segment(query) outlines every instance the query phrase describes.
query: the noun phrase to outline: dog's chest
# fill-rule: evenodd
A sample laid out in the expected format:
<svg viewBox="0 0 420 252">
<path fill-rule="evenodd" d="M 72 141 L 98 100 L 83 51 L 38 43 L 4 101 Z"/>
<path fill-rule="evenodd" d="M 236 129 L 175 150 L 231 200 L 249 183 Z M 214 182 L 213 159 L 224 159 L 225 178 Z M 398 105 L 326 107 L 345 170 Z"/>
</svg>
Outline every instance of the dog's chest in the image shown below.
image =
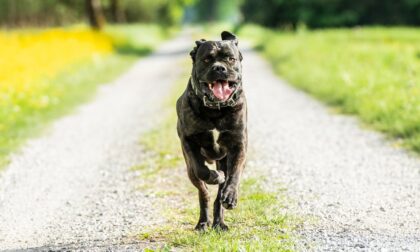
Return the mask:
<svg viewBox="0 0 420 252">
<path fill-rule="evenodd" d="M 220 131 L 216 129 L 212 129 L 211 131 L 210 129 L 211 134 L 213 135 L 214 145 L 217 145 L 217 141 L 218 141 L 220 135 Z"/>
</svg>

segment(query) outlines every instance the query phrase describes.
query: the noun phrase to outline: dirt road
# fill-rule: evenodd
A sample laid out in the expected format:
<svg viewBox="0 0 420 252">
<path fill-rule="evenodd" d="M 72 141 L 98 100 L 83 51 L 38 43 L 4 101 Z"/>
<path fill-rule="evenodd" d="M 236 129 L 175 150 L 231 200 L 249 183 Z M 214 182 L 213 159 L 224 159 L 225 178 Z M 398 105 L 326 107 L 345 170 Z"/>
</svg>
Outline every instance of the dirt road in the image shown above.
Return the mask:
<svg viewBox="0 0 420 252">
<path fill-rule="evenodd" d="M 143 247 L 133 237 L 143 226 L 160 221 L 159 215 L 151 206 L 153 199 L 136 189 L 134 178 L 136 174 L 129 171 L 131 167 L 139 163 L 142 157 L 139 141 L 140 134 L 153 127 L 163 100 L 167 97 L 171 86 L 181 72 L 179 64 L 188 54 L 191 44 L 190 36 L 182 36 L 163 45 L 157 52 L 135 64 L 129 71 L 113 83 L 103 86 L 93 101 L 80 107 L 76 112 L 57 121 L 42 137 L 29 141 L 22 150 L 12 156 L 12 162 L 1 175 L 0 184 L 0 249 L 59 249 L 64 248 L 94 250 L 104 248 L 123 249 Z"/>
<path fill-rule="evenodd" d="M 163 100 L 182 71 L 180 61 L 186 58 L 193 43 L 189 36 L 181 36 L 163 45 L 155 54 L 143 59 L 114 83 L 102 87 L 93 101 L 80 107 L 76 112 L 59 120 L 41 137 L 31 140 L 17 153 L 12 156 L 12 161 L 0 178 L 0 249 L 47 249 L 101 250 L 137 250 L 145 246 L 134 237 L 144 227 L 161 221 L 160 214 L 152 208 L 154 198 L 136 189 L 135 173 L 129 170 L 142 159 L 142 151 L 138 143 L 141 134 L 154 126 Z M 345 251 L 375 250 L 379 249 L 420 251 L 420 159 L 413 157 L 405 151 L 395 148 L 379 134 L 362 128 L 354 118 L 332 113 L 326 107 L 303 93 L 292 88 L 275 76 L 267 63 L 253 51 L 244 49 L 244 83 L 249 105 L 249 119 L 250 145 L 260 158 L 249 161 L 264 169 L 271 183 L 279 183 L 287 188 L 292 202 L 286 211 L 304 217 L 304 226 L 298 231 L 302 238 L 297 250 Z"/>
<path fill-rule="evenodd" d="M 268 177 L 274 182 L 283 183 L 295 204 L 290 211 L 305 217 L 304 228 L 300 232 L 304 241 L 300 243 L 300 250 L 312 249 L 323 251 L 400 251 L 420 251 L 420 160 L 403 150 L 396 148 L 380 134 L 363 128 L 355 118 L 336 114 L 329 109 L 302 92 L 296 90 L 277 78 L 268 65 L 254 51 L 243 54 L 246 60 L 244 65 L 250 114 L 250 145 L 264 157 L 256 163 L 259 167 L 266 167 Z"/>
</svg>

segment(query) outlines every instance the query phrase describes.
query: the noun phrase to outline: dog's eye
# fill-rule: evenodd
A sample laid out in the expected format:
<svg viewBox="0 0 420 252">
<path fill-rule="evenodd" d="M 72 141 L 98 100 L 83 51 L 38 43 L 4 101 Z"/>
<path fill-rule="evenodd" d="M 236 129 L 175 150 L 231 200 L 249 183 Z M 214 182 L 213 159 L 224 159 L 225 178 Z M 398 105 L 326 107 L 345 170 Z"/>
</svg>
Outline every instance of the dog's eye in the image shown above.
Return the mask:
<svg viewBox="0 0 420 252">
<path fill-rule="evenodd" d="M 228 58 L 229 62 L 231 62 L 232 63 L 236 61 L 236 59 L 232 57 L 230 57 Z"/>
<path fill-rule="evenodd" d="M 203 61 L 206 63 L 209 63 L 210 61 L 210 59 L 209 58 L 205 58 Z"/>
</svg>

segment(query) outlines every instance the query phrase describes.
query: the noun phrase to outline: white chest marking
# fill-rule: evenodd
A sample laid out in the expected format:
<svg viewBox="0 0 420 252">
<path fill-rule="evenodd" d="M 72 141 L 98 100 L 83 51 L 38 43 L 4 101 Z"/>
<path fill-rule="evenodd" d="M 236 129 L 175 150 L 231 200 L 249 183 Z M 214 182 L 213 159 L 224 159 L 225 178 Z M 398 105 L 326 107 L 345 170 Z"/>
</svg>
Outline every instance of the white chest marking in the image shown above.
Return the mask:
<svg viewBox="0 0 420 252">
<path fill-rule="evenodd" d="M 217 143 L 220 133 L 217 129 L 212 129 L 214 130 L 211 130 L 213 137 L 214 141 L 214 145 L 218 145 Z"/>
</svg>

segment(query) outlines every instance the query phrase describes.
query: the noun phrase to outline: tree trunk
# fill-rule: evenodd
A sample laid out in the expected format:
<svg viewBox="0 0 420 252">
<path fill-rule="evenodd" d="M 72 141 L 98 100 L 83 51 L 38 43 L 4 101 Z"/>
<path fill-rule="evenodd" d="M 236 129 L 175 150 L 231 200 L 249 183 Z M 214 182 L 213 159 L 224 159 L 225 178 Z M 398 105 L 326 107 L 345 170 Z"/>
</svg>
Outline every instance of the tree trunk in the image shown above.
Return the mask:
<svg viewBox="0 0 420 252">
<path fill-rule="evenodd" d="M 111 10 L 111 14 L 112 18 L 115 23 L 120 23 L 125 22 L 125 16 L 123 11 L 121 7 L 121 1 L 119 0 L 111 0 L 111 4 L 110 8 Z"/>
<path fill-rule="evenodd" d="M 87 14 L 89 21 L 91 27 L 98 30 L 101 30 L 105 22 L 105 19 L 102 10 L 100 0 L 85 0 L 86 2 L 86 8 Z"/>
</svg>

